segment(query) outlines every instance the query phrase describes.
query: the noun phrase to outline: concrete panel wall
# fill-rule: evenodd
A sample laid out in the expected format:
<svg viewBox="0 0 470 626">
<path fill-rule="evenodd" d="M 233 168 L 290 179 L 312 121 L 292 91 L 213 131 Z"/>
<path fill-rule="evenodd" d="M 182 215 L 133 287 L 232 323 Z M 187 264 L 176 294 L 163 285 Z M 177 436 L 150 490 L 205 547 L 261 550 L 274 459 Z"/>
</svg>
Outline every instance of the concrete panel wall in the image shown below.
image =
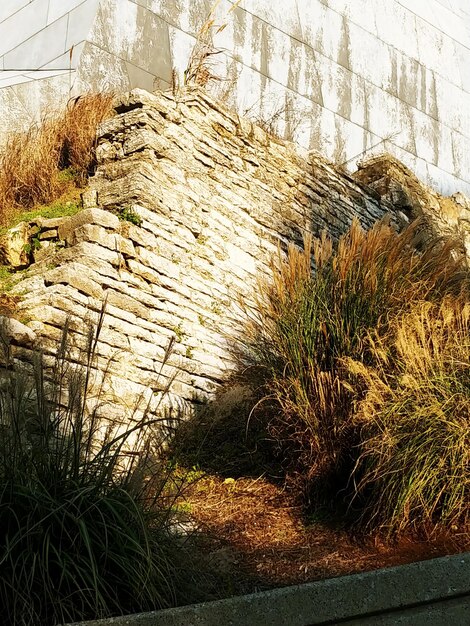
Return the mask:
<svg viewBox="0 0 470 626">
<path fill-rule="evenodd" d="M 386 150 L 392 152 L 424 180 L 446 194 L 460 190 L 470 194 L 470 6 L 466 0 L 285 0 L 243 0 L 233 12 L 233 1 L 223 0 L 218 7 L 215 24 L 228 23 L 225 29 L 214 37 L 214 47 L 222 52 L 215 59 L 214 71 L 224 79 L 208 87 L 238 110 L 275 128 L 278 132 L 353 169 L 358 158 Z M 150 90 L 169 87 L 173 69 L 182 77 L 202 25 L 211 8 L 212 0 L 71 0 L 67 3 L 56 0 L 7 0 L 0 10 L 0 75 L 0 87 L 19 78 L 8 74 L 10 63 L 42 63 L 41 70 L 64 72 L 70 46 L 74 43 L 74 93 L 90 88 L 121 89 L 140 87 Z M 14 35 L 2 36 L 21 15 L 21 26 Z M 0 88 L 0 111 L 5 110 L 4 99 Z M 27 81 L 32 77 L 23 71 L 19 79 Z M 21 32 L 29 45 L 19 42 Z M 33 7 L 37 18 L 31 23 Z"/>
<path fill-rule="evenodd" d="M 71 626 L 218 626 L 224 624 L 235 626 L 254 624 L 258 626 L 305 626 L 341 624 L 345 626 L 446 626 L 450 624 L 467 625 L 470 612 L 470 553 L 457 555 L 385 569 L 267 591 L 255 594 L 154 612 L 79 623 Z"/>
<path fill-rule="evenodd" d="M 59 108 L 64 105 L 72 93 L 77 68 L 84 45 L 99 6 L 99 0 L 3 0 L 0 9 L 0 113 L 3 119 L 0 134 L 10 128 L 17 129 L 26 128 L 52 106 Z"/>
</svg>

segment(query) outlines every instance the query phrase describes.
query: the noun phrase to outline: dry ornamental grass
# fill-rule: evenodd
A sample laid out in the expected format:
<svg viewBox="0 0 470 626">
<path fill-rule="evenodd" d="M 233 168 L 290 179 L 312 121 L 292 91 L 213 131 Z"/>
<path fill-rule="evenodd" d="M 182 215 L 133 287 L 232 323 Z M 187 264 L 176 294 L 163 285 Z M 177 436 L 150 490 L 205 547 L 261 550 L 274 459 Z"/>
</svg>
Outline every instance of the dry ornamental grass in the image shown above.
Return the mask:
<svg viewBox="0 0 470 626">
<path fill-rule="evenodd" d="M 271 282 L 260 285 L 257 310 L 247 325 L 241 361 L 250 383 L 263 390 L 255 412 L 271 411 L 268 430 L 279 451 L 290 484 L 301 493 L 309 506 L 337 507 L 339 502 L 358 517 L 363 528 L 397 533 L 411 528 L 423 530 L 467 524 L 469 507 L 470 347 L 468 336 L 469 276 L 466 263 L 451 242 L 434 241 L 421 253 L 413 246 L 419 223 L 399 234 L 383 223 L 364 233 L 356 222 L 335 248 L 326 236 L 314 242 L 307 238 L 303 251 L 290 247 L 288 258 L 273 264 Z"/>
<path fill-rule="evenodd" d="M 94 166 L 94 151 L 97 126 L 112 112 L 112 96 L 108 94 L 91 94 L 78 97 L 70 101 L 62 115 L 45 118 L 40 125 L 34 126 L 24 133 L 14 133 L 10 135 L 0 155 L 0 221 L 4 226 L 17 213 L 41 204 L 47 204 L 61 196 L 71 184 L 71 178 L 76 186 L 83 186 Z"/>
</svg>

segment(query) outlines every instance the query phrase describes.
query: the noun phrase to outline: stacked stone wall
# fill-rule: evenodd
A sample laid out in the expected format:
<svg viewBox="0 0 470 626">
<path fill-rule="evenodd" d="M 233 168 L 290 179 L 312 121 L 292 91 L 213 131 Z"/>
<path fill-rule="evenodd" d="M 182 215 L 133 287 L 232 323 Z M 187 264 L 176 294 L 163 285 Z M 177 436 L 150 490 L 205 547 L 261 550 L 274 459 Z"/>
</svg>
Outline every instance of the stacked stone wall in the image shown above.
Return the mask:
<svg viewBox="0 0 470 626">
<path fill-rule="evenodd" d="M 396 225 L 417 218 L 423 219 L 433 233 L 457 238 L 470 253 L 470 200 L 461 194 L 445 199 L 422 185 L 414 175 L 390 155 L 363 164 L 354 178 L 315 153 L 306 151 L 273 136 L 219 104 L 201 90 L 154 94 L 136 89 L 115 100 L 116 115 L 100 126 L 97 149 L 98 169 L 82 199 L 85 208 L 74 216 L 52 219 L 37 218 L 12 229 L 0 249 L 22 270 L 12 293 L 18 297 L 16 320 L 5 323 L 14 342 L 16 359 L 30 360 L 33 348 L 40 348 L 52 359 L 67 320 L 70 328 L 70 362 L 79 362 L 90 324 L 97 324 L 104 302 L 106 311 L 96 352 L 96 385 L 106 375 L 101 400 L 132 412 L 139 399 L 141 408 L 159 401 L 161 390 L 171 383 L 171 402 L 184 406 L 209 399 L 233 367 L 233 348 L 260 281 L 270 279 L 270 263 L 293 242 L 301 245 L 305 233 L 319 234 L 326 229 L 336 240 L 356 217 L 365 229 L 388 213 Z M 165 356 L 169 345 L 173 346 L 168 362 Z"/>
<path fill-rule="evenodd" d="M 52 354 L 68 315 L 72 334 L 83 342 L 89 321 L 95 321 L 105 300 L 106 314 L 97 351 L 99 369 L 108 371 L 106 392 L 111 400 L 133 406 L 138 395 L 147 398 L 176 372 L 172 388 L 173 397 L 181 402 L 201 400 L 211 395 L 232 366 L 231 350 L 240 313 L 240 298 L 248 303 L 262 276 L 269 275 L 270 260 L 291 241 L 301 242 L 303 233 L 327 230 L 335 237 L 345 231 L 355 216 L 367 228 L 386 212 L 378 196 L 320 157 L 274 137 L 211 100 L 203 91 L 152 94 L 136 89 L 116 101 L 116 115 L 100 128 L 98 144 L 98 169 L 84 197 L 85 210 L 72 217 L 34 224 L 35 237 L 40 240 L 48 233 L 48 248 L 36 252 L 36 261 L 13 291 L 21 296 L 17 314 L 36 335 L 36 345 Z M 160 370 L 169 340 L 174 342 L 170 362 Z M 17 347 L 18 358 L 27 358 L 32 346 Z"/>
</svg>

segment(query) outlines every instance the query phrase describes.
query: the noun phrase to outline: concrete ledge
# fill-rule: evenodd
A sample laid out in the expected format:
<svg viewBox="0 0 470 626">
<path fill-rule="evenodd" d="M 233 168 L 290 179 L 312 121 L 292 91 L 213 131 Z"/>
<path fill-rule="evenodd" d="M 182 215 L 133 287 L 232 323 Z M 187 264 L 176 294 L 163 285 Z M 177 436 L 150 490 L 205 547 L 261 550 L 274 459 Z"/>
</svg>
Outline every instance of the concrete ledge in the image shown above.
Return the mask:
<svg viewBox="0 0 470 626">
<path fill-rule="evenodd" d="M 470 624 L 470 552 L 461 554 L 395 567 L 289 587 L 276 589 L 265 592 L 149 613 L 80 623 L 89 626 L 303 626 L 342 624 L 361 625 L 383 625 L 444 626 L 451 624 L 457 626 Z"/>
</svg>

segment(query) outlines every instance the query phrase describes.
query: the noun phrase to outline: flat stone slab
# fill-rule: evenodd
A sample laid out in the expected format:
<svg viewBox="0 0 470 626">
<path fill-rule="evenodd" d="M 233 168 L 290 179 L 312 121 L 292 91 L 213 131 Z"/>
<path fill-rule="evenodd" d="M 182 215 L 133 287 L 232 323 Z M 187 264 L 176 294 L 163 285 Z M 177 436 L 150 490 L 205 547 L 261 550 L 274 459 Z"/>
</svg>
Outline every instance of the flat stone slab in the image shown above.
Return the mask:
<svg viewBox="0 0 470 626">
<path fill-rule="evenodd" d="M 79 623 L 83 626 L 302 626 L 346 624 L 350 625 L 375 625 L 446 626 L 450 624 L 457 626 L 465 626 L 470 623 L 470 552 L 456 555 L 353 575 L 325 580 L 243 596 L 160 611 Z"/>
</svg>

